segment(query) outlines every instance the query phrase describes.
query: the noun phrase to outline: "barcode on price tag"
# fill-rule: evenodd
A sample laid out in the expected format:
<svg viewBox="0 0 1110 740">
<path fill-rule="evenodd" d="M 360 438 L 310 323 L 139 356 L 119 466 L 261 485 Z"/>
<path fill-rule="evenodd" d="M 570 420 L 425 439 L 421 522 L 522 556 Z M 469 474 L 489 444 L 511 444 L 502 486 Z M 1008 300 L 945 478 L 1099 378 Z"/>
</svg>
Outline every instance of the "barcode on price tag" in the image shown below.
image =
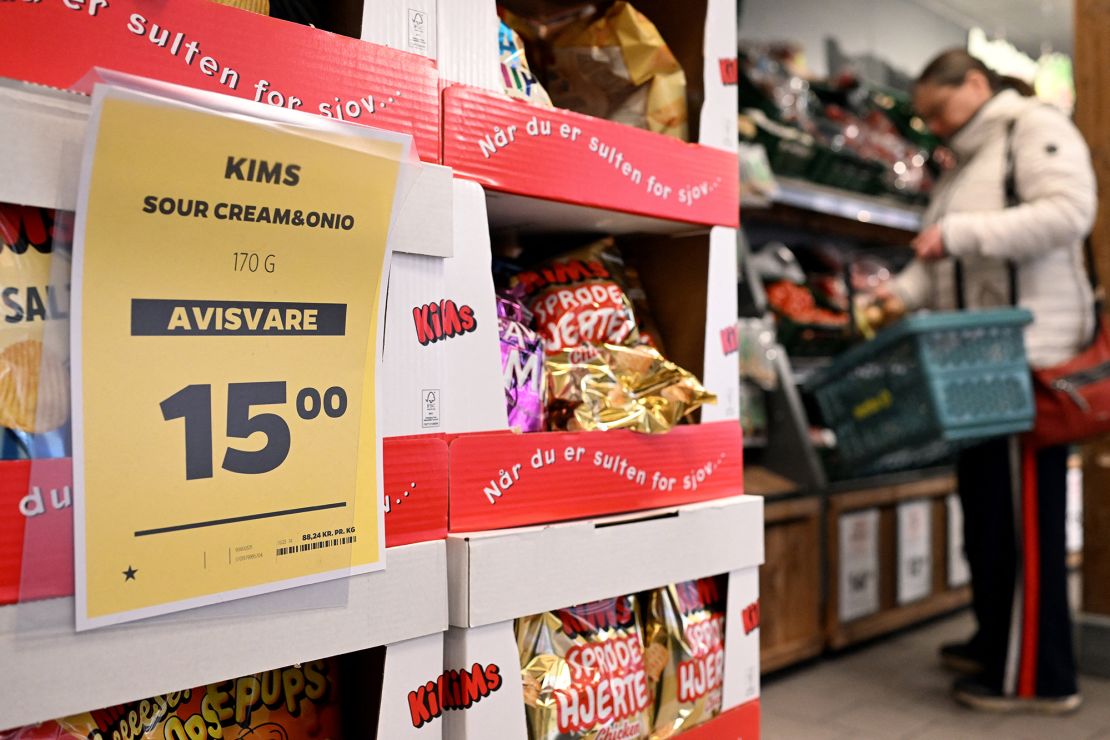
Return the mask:
<svg viewBox="0 0 1110 740">
<path fill-rule="evenodd" d="M 306 543 L 295 546 L 278 547 L 276 551 L 276 556 L 282 556 L 296 553 L 300 553 L 323 548 L 355 543 L 357 536 L 351 536 Z"/>
</svg>

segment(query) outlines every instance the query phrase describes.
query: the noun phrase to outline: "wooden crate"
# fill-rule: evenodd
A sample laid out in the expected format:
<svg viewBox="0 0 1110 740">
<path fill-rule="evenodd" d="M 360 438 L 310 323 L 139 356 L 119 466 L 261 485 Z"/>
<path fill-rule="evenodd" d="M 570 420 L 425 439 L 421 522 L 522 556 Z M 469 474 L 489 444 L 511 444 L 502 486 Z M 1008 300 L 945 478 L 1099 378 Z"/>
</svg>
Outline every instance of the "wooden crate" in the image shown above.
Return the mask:
<svg viewBox="0 0 1110 740">
<path fill-rule="evenodd" d="M 765 500 L 765 561 L 760 571 L 761 627 L 761 670 L 767 673 L 818 655 L 823 651 L 825 641 L 822 605 L 821 513 L 822 500 L 818 495 L 784 500 Z"/>
<path fill-rule="evenodd" d="M 828 494 L 827 504 L 827 554 L 828 570 L 826 612 L 829 647 L 838 649 L 907 627 L 934 616 L 957 609 L 970 603 L 969 587 L 948 588 L 948 524 L 946 497 L 956 489 L 956 479 L 950 472 L 922 479 L 898 484 Z M 878 611 L 847 622 L 841 622 L 839 604 L 840 544 L 840 517 L 846 514 L 865 510 L 878 510 Z M 931 511 L 931 563 L 932 585 L 928 596 L 900 606 L 897 599 L 898 571 L 897 513 L 899 504 L 915 500 L 929 500 Z"/>
</svg>

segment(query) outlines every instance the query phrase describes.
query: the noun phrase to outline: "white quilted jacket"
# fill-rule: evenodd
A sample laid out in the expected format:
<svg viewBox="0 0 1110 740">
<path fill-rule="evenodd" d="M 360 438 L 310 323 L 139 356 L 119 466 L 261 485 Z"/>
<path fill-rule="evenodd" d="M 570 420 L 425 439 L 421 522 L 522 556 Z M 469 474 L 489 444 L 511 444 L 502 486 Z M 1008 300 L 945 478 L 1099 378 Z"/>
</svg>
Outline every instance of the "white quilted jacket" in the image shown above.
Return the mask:
<svg viewBox="0 0 1110 740">
<path fill-rule="evenodd" d="M 967 308 L 983 308 L 1010 305 L 1007 259 L 1017 262 L 1019 304 L 1033 312 L 1034 322 L 1026 331 L 1027 354 L 1033 367 L 1051 366 L 1066 361 L 1088 342 L 1093 332 L 1092 297 L 1083 266 L 1082 242 L 1093 225 L 1096 211 L 1096 183 L 1088 148 L 1079 132 L 1064 114 L 1032 98 L 1025 98 L 1012 91 L 999 92 L 950 141 L 959 163 L 939 180 L 923 222 L 940 224 L 948 253 L 963 259 Z M 899 275 L 892 287 L 912 311 L 921 308 L 951 310 L 957 307 L 954 262 L 951 258 L 928 264 L 916 260 Z M 1010 120 L 1016 120 L 1013 138 L 1016 186 L 1021 205 L 1006 209 L 1004 189 L 1006 126 Z"/>
</svg>

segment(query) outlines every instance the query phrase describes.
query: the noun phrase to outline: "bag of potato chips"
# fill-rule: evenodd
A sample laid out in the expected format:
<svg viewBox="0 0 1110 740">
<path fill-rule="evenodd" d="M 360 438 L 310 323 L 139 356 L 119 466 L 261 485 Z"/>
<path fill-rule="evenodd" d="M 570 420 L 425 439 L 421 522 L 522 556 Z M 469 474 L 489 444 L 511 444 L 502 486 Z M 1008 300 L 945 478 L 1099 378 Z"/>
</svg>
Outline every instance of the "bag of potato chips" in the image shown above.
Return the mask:
<svg viewBox="0 0 1110 740">
<path fill-rule="evenodd" d="M 531 740 L 599 740 L 603 738 L 629 740 L 647 739 L 651 724 L 650 700 L 643 660 L 643 642 L 638 611 L 633 596 L 606 599 L 519 619 L 516 625 L 529 736 Z"/>
<path fill-rule="evenodd" d="M 707 403 L 716 403 L 716 397 L 705 389 L 693 375 L 645 345 L 629 347 L 602 343 L 599 347 L 585 346 L 552 355 L 545 364 L 548 429 L 578 431 L 625 429 L 649 433 L 664 433 Z"/>
<path fill-rule="evenodd" d="M 69 341 L 68 326 L 70 307 L 69 285 L 73 214 L 19 205 L 0 204 L 0 361 L 0 459 L 63 457 L 68 454 L 70 406 L 69 391 Z"/>
<path fill-rule="evenodd" d="M 667 738 L 704 722 L 719 713 L 722 705 L 722 687 L 724 667 L 725 588 L 722 577 L 712 577 L 672 585 L 652 591 L 648 600 L 645 628 L 645 662 L 655 715 L 652 740 Z"/>
<path fill-rule="evenodd" d="M 527 306 L 532 313 L 535 328 L 543 338 L 547 355 L 553 355 L 581 345 L 631 344 L 639 342 L 639 332 L 632 303 L 628 294 L 624 262 L 610 237 L 581 248 L 559 255 L 515 276 L 514 283 L 524 294 Z"/>
<path fill-rule="evenodd" d="M 211 684 L 206 687 L 169 693 L 113 707 L 0 733 L 0 740 L 114 740 L 121 737 L 136 740 L 233 740 L 267 738 L 286 740 L 342 740 L 341 721 L 337 681 L 338 665 L 335 659 L 311 661 L 293 666 Z"/>
<path fill-rule="evenodd" d="M 551 100 L 539 81 L 532 73 L 526 56 L 524 43 L 519 35 L 502 20 L 499 24 L 499 51 L 504 90 L 508 95 L 547 107 L 551 107 Z"/>
<path fill-rule="evenodd" d="M 553 61 L 547 90 L 555 106 L 688 140 L 688 117 L 686 99 L 686 78 L 683 69 L 652 22 L 625 0 L 618 0 L 600 17 L 573 24 L 555 38 L 552 45 Z"/>
</svg>

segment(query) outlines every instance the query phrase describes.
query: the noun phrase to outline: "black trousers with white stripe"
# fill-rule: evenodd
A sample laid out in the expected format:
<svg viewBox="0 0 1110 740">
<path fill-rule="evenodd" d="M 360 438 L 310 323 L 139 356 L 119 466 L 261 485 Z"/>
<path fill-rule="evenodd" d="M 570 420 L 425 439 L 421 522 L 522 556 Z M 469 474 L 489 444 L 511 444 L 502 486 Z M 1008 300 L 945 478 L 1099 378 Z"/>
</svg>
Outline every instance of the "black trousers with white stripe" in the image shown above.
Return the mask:
<svg viewBox="0 0 1110 740">
<path fill-rule="evenodd" d="M 984 662 L 987 682 L 1007 695 L 1048 697 L 1070 695 L 1077 691 L 1071 620 L 1067 599 L 1066 532 L 1066 503 L 1067 447 L 1050 448 L 1035 454 L 1023 452 L 1016 440 L 999 438 L 962 452 L 958 465 L 959 492 L 964 512 L 964 542 L 972 578 L 973 608 L 979 627 L 974 639 Z"/>
</svg>

